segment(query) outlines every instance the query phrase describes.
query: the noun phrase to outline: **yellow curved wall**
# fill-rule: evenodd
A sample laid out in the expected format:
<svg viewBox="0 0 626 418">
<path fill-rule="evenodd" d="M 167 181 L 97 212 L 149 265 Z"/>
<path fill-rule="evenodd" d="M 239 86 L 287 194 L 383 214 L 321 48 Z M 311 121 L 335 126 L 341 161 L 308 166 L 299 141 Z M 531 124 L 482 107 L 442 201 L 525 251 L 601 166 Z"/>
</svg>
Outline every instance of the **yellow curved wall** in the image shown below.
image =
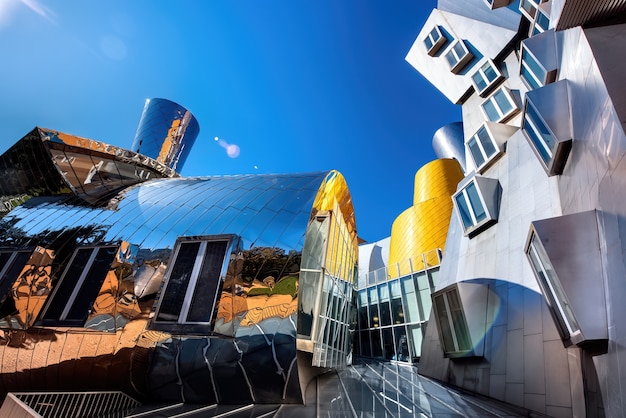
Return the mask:
<svg viewBox="0 0 626 418">
<path fill-rule="evenodd" d="M 392 226 L 388 269 L 390 278 L 398 277 L 425 268 L 423 255 L 425 254 L 426 262 L 431 265 L 439 263 L 435 249 L 444 249 L 451 214 L 453 207 L 451 196 L 456 190 L 457 185 L 464 175 L 458 162 L 453 159 L 438 159 L 423 166 L 415 175 L 415 183 L 413 205 L 398 216 Z"/>
</svg>

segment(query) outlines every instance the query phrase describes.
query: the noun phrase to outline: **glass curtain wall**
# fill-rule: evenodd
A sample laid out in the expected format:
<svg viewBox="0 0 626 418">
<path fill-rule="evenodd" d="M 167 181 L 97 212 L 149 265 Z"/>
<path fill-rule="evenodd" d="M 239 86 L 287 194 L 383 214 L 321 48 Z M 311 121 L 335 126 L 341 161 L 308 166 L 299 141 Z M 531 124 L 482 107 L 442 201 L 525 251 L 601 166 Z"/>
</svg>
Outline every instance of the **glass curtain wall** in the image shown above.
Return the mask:
<svg viewBox="0 0 626 418">
<path fill-rule="evenodd" d="M 372 284 L 358 291 L 358 321 L 355 352 L 360 355 L 404 362 L 417 362 L 421 355 L 421 345 L 432 306 L 431 294 L 435 288 L 439 272 L 439 266 L 394 279 Z"/>
</svg>

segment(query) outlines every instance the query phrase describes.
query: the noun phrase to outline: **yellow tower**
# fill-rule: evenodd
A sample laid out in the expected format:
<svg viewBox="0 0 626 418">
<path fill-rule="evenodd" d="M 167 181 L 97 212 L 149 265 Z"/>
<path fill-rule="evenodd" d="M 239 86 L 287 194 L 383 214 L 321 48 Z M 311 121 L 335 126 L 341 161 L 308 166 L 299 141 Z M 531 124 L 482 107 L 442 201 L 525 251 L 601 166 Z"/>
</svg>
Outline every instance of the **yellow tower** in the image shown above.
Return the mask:
<svg viewBox="0 0 626 418">
<path fill-rule="evenodd" d="M 455 159 L 438 159 L 423 166 L 415 175 L 413 206 L 404 211 L 397 217 L 392 226 L 388 269 L 389 279 L 409 274 L 427 267 L 438 263 L 437 249 L 444 248 L 453 206 L 451 196 L 456 190 L 457 184 L 464 176 L 460 165 Z"/>
</svg>

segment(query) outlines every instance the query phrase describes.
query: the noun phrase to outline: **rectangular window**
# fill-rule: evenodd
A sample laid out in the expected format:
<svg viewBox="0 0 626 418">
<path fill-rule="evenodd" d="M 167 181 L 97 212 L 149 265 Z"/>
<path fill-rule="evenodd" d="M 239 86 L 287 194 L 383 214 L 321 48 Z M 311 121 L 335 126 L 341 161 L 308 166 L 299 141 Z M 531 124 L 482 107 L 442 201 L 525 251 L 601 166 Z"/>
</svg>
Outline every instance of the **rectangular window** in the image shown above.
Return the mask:
<svg viewBox="0 0 626 418">
<path fill-rule="evenodd" d="M 483 125 L 476 134 L 471 137 L 467 142 L 467 146 L 474 161 L 476 169 L 479 170 L 485 166 L 492 158 L 498 154 L 500 150 L 485 125 Z"/>
<path fill-rule="evenodd" d="M 468 328 L 457 289 L 452 289 L 434 296 L 433 299 L 435 310 L 435 314 L 440 333 L 441 341 L 445 354 L 449 355 L 452 354 L 464 353 L 472 350 L 472 344 Z"/>
<path fill-rule="evenodd" d="M 536 15 L 532 29 L 531 36 L 533 36 L 543 32 L 549 29 L 550 19 L 548 15 L 546 15 L 544 11 L 538 8 L 538 12 Z"/>
<path fill-rule="evenodd" d="M 505 122 L 517 113 L 519 112 L 519 108 L 510 91 L 506 87 L 501 87 L 491 96 L 480 105 L 484 114 L 489 121 L 501 123 Z"/>
<path fill-rule="evenodd" d="M 460 72 L 465 66 L 473 57 L 473 55 L 468 49 L 463 41 L 457 40 L 452 46 L 449 51 L 444 55 L 450 67 L 451 72 L 456 74 Z"/>
<path fill-rule="evenodd" d="M 234 236 L 220 236 L 189 238 L 179 238 L 175 246 L 172 259 L 164 280 L 163 289 L 156 310 L 155 318 L 152 325 L 152 329 L 193 331 L 198 328 L 206 332 L 206 327 L 210 325 L 212 318 L 217 295 L 222 281 L 222 277 L 230 257 L 227 257 L 234 241 Z"/>
<path fill-rule="evenodd" d="M 519 9 L 520 11 L 528 20 L 533 21 L 538 8 L 538 4 L 540 0 L 535 1 L 529 0 L 520 0 Z"/>
<path fill-rule="evenodd" d="M 534 273 L 541 287 L 550 309 L 556 320 L 557 326 L 561 335 L 562 339 L 567 339 L 574 334 L 580 332 L 580 327 L 575 317 L 570 304 L 561 286 L 555 271 L 541 243 L 533 231 L 526 253 Z"/>
<path fill-rule="evenodd" d="M 463 224 L 466 230 L 470 228 L 475 227 L 488 217 L 474 181 L 470 183 L 453 197 Z"/>
<path fill-rule="evenodd" d="M 120 245 L 106 245 L 91 247 L 80 247 L 75 250 L 57 285 L 56 285 L 44 310 L 41 321 L 42 325 L 52 325 L 83 326 L 91 311 L 94 302 L 117 254 Z"/>
<path fill-rule="evenodd" d="M 504 78 L 499 70 L 493 62 L 489 60 L 478 69 L 471 77 L 473 83 L 478 94 L 482 97 L 490 90 L 490 87 L 494 86 L 496 83 Z"/>
<path fill-rule="evenodd" d="M 447 38 L 443 34 L 439 27 L 435 26 L 429 33 L 424 40 L 424 44 L 427 50 L 427 53 L 432 56 L 436 54 L 447 41 Z"/>
<path fill-rule="evenodd" d="M 522 44 L 520 74 L 523 80 L 531 90 L 542 86 L 548 83 L 547 77 L 548 73 L 529 50 Z"/>
<path fill-rule="evenodd" d="M 556 147 L 557 141 L 550 131 L 546 124 L 542 120 L 535 108 L 530 102 L 527 102 L 523 125 L 523 129 L 527 136 L 530 140 L 534 148 L 546 167 L 550 167 L 553 156 L 553 151 Z"/>
</svg>

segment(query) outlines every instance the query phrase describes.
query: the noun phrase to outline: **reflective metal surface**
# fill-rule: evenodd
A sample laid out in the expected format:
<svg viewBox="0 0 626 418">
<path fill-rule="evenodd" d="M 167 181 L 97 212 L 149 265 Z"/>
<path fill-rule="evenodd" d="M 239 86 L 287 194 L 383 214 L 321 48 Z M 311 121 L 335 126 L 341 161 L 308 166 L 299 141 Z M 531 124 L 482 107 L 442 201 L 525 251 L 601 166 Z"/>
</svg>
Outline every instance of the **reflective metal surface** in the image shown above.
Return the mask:
<svg viewBox="0 0 626 418">
<path fill-rule="evenodd" d="M 467 173 L 464 144 L 463 126 L 463 122 L 453 122 L 438 129 L 433 136 L 432 145 L 436 156 L 441 159 L 444 158 L 451 158 L 458 161 L 463 171 Z"/>
<path fill-rule="evenodd" d="M 184 107 L 170 100 L 158 98 L 153 98 L 146 101 L 131 149 L 135 152 L 148 156 L 164 165 L 180 172 L 199 132 L 199 124 L 193 115 Z"/>
<path fill-rule="evenodd" d="M 0 390 L 33 390 L 120 389 L 142 398 L 187 402 L 254 403 L 301 403 L 308 376 L 315 374 L 314 366 L 337 367 L 348 363 L 355 318 L 353 290 L 356 279 L 357 247 L 356 224 L 350 194 L 343 176 L 335 171 L 321 173 L 190 178 L 158 178 L 176 173 L 147 157 L 53 131 L 37 129 L 0 158 L 9 170 L 14 164 L 28 181 L 17 184 L 0 180 L 7 193 L 37 195 L 0 218 L 0 328 L 5 335 L 0 341 Z M 15 165 L 14 155 L 23 156 L 30 144 L 40 151 L 41 164 Z M 61 184 L 34 191 L 37 177 L 49 175 Z M 296 361 L 296 335 L 306 343 L 301 346 L 310 356 L 307 361 Z"/>
</svg>

